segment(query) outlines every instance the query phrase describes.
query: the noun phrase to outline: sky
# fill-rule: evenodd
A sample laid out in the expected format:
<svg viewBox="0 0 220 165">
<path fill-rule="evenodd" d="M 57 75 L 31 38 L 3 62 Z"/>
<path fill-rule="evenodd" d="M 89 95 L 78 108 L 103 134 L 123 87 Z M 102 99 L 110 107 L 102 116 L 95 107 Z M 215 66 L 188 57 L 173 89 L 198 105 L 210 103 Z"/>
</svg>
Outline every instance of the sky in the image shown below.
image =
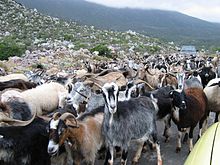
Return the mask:
<svg viewBox="0 0 220 165">
<path fill-rule="evenodd" d="M 107 6 L 121 8 L 127 7 L 131 8 L 152 9 L 156 9 L 171 10 L 180 12 L 191 16 L 205 20 L 212 22 L 216 22 L 220 23 L 220 0 L 88 0 L 86 1 L 93 2 Z"/>
</svg>

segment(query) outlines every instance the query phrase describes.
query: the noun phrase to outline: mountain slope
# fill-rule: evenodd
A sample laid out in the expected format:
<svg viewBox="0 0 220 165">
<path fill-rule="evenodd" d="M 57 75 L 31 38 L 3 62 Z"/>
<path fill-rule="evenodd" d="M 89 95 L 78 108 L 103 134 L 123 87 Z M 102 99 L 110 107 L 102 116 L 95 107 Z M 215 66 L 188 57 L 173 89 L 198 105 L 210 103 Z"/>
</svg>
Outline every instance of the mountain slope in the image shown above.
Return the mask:
<svg viewBox="0 0 220 165">
<path fill-rule="evenodd" d="M 127 8 L 119 9 L 107 7 L 100 5 L 88 2 L 81 0 L 36 0 L 32 1 L 28 0 L 16 0 L 19 2 L 30 8 L 37 8 L 41 12 L 46 13 L 53 16 L 70 20 L 74 20 L 83 24 L 92 25 L 99 28 L 116 30 L 125 31 L 129 29 L 134 30 L 143 34 L 155 37 L 159 37 L 166 40 L 171 41 L 175 41 L 181 44 L 195 44 L 200 46 L 207 45 L 205 46 L 220 45 L 220 24 L 208 22 L 176 12 L 171 11 L 153 10 L 131 9 Z"/>
<path fill-rule="evenodd" d="M 104 30 L 100 30 L 93 27 L 86 26 L 80 25 L 75 22 L 66 21 L 56 18 L 42 14 L 32 9 L 28 9 L 23 6 L 18 4 L 14 1 L 10 0 L 0 0 L 0 41 L 11 42 L 11 41 L 19 43 L 29 50 L 56 49 L 60 47 L 65 47 L 77 50 L 81 48 L 91 49 L 101 44 L 114 48 L 116 52 L 124 51 L 125 52 L 133 51 L 143 55 L 146 52 L 150 53 L 158 51 L 167 52 L 175 49 L 174 45 L 171 45 L 154 38 L 150 38 L 146 36 L 137 33 L 127 32 L 119 32 Z"/>
</svg>

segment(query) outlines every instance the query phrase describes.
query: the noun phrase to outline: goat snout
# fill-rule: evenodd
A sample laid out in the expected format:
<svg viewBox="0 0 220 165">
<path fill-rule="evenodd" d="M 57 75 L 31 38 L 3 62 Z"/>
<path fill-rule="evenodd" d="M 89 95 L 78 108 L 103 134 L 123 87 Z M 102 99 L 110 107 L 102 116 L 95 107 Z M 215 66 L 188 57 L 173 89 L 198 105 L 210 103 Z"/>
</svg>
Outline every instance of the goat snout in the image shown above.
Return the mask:
<svg viewBox="0 0 220 165">
<path fill-rule="evenodd" d="M 110 113 L 112 113 L 112 114 L 116 112 L 116 108 L 117 109 L 115 105 L 110 105 L 109 108 Z"/>
<path fill-rule="evenodd" d="M 178 85 L 179 89 L 182 89 L 183 87 L 182 83 L 181 85 Z"/>
<path fill-rule="evenodd" d="M 207 73 L 206 72 L 205 77 L 209 77 L 209 74 Z"/>
<path fill-rule="evenodd" d="M 115 105 L 111 105 L 110 107 L 111 109 L 115 109 Z"/>
<path fill-rule="evenodd" d="M 59 146 L 59 145 L 54 142 L 55 141 L 50 140 L 48 146 L 48 154 L 52 155 L 52 156 L 56 154 L 58 152 Z"/>
</svg>

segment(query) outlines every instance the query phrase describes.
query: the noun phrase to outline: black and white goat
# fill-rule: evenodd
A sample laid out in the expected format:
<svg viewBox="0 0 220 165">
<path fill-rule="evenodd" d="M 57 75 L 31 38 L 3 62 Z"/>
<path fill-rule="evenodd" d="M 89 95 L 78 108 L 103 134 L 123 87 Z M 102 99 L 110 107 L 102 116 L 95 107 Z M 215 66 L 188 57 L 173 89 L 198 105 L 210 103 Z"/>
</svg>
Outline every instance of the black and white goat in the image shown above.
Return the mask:
<svg viewBox="0 0 220 165">
<path fill-rule="evenodd" d="M 139 143 L 138 149 L 133 160 L 134 163 L 138 162 L 141 155 L 142 148 L 145 141 L 152 137 L 155 144 L 156 142 L 157 155 L 157 159 L 158 164 L 162 164 L 162 161 L 160 153 L 160 147 L 157 140 L 156 117 L 157 110 L 156 105 L 151 99 L 146 97 L 132 98 L 130 100 L 126 101 L 119 102 L 118 100 L 119 90 L 118 86 L 114 82 L 110 83 L 106 83 L 102 88 L 103 94 L 105 100 L 104 119 L 102 128 L 102 132 L 105 137 L 108 148 L 106 157 L 105 164 L 109 164 L 113 165 L 113 157 L 114 147 L 117 146 L 122 148 L 122 161 L 121 159 L 122 164 L 126 164 L 127 160 L 128 148 L 130 144 L 131 140 L 137 140 Z"/>
</svg>

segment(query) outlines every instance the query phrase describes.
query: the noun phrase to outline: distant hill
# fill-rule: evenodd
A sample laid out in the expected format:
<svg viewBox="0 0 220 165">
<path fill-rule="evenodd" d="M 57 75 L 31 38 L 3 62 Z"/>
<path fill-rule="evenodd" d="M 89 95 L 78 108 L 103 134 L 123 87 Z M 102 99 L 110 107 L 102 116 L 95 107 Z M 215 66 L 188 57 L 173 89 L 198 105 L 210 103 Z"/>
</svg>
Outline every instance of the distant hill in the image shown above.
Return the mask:
<svg viewBox="0 0 220 165">
<path fill-rule="evenodd" d="M 83 0 L 32 0 L 15 0 L 20 3 L 21 3 L 30 8 L 35 8 L 39 11 L 46 14 L 68 20 L 73 20 L 83 24 L 89 25 L 93 25 L 98 28 L 115 30 L 124 31 L 131 29 L 141 33 L 149 36 L 158 37 L 168 41 L 174 41 L 180 44 L 193 44 L 200 47 L 211 47 L 220 45 L 220 24 L 214 23 L 209 22 L 202 20 L 176 12 L 172 11 L 154 10 L 132 9 L 128 8 L 119 9 L 115 8 L 107 7 L 93 3 L 88 2 Z"/>
<path fill-rule="evenodd" d="M 12 47 L 13 52 L 9 51 L 7 54 L 18 55 L 18 51 L 14 50 L 14 46 L 22 48 L 22 52 L 19 55 L 26 50 L 31 52 L 37 50 L 56 50 L 65 48 L 67 49 L 76 50 L 76 51 L 82 48 L 90 50 L 96 49 L 101 47 L 106 46 L 113 50 L 113 52 L 120 54 L 121 57 L 128 54 L 134 54 L 139 55 L 159 53 L 171 53 L 176 51 L 176 45 L 171 42 L 169 43 L 161 41 L 160 39 L 148 37 L 144 35 L 132 31 L 120 32 L 109 30 L 101 30 L 96 28 L 92 26 L 88 26 L 79 24 L 73 21 L 67 21 L 43 14 L 34 9 L 29 9 L 19 4 L 12 0 L 0 0 L 0 50 L 7 53 L 4 48 Z M 0 58 L 2 55 L 0 51 L 0 53 Z"/>
</svg>

